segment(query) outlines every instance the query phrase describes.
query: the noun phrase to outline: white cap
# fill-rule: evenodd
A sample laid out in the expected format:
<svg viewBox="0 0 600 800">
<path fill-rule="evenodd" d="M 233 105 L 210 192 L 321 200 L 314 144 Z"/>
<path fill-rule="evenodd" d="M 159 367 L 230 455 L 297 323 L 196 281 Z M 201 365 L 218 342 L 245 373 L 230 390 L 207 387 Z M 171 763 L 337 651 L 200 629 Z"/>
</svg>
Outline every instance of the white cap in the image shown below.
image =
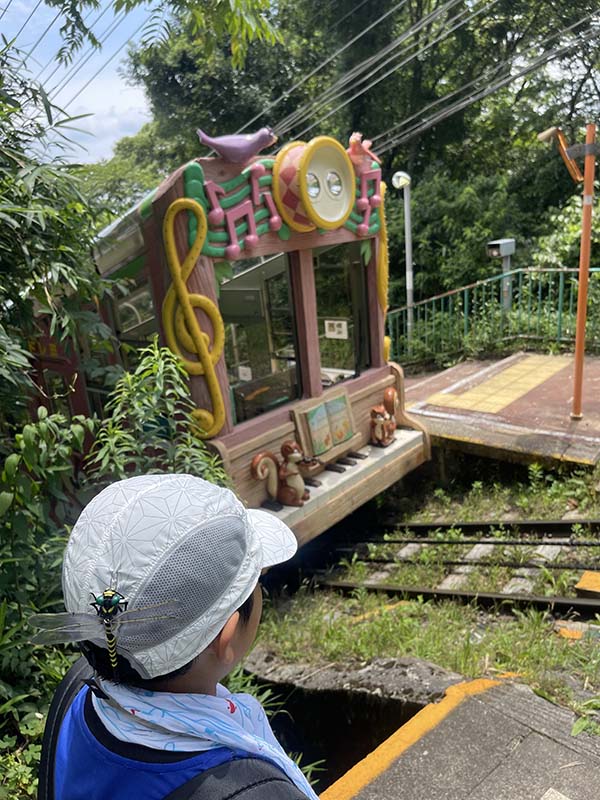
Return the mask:
<svg viewBox="0 0 600 800">
<path fill-rule="evenodd" d="M 245 508 L 233 492 L 193 476 L 176 474 L 139 476 L 117 482 L 106 488 L 87 505 L 72 530 L 63 561 L 63 589 L 66 608 L 69 612 L 97 614 L 89 601 L 107 589 L 117 590 L 128 602 L 127 611 L 177 601 L 177 612 L 146 626 L 125 622 L 118 628 L 117 649 L 145 679 L 164 675 L 185 665 L 208 646 L 231 616 L 253 592 L 263 568 L 286 561 L 296 553 L 297 542 L 291 530 L 275 516 L 264 511 Z"/>
</svg>

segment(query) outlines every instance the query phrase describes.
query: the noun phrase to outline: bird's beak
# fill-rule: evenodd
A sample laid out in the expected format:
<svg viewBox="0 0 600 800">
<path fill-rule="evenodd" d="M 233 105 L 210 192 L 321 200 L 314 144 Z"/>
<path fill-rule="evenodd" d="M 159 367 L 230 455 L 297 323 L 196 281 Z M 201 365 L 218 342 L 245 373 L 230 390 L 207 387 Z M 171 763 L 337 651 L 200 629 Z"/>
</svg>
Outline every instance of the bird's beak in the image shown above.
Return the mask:
<svg viewBox="0 0 600 800">
<path fill-rule="evenodd" d="M 274 134 L 273 135 L 272 144 L 275 144 L 278 140 L 278 136 Z"/>
</svg>

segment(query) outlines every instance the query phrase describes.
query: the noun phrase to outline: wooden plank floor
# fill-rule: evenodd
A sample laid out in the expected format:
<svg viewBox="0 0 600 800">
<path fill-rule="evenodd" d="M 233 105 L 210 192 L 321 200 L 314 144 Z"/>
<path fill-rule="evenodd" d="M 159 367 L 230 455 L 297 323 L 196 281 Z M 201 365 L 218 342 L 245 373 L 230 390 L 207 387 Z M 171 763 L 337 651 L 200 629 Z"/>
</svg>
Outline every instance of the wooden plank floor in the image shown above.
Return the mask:
<svg viewBox="0 0 600 800">
<path fill-rule="evenodd" d="M 573 389 L 573 358 L 569 355 L 554 356 L 525 353 L 517 353 L 497 361 L 467 361 L 444 371 L 406 378 L 406 404 L 410 414 L 421 418 L 435 440 L 455 443 L 481 453 L 492 455 L 513 453 L 523 458 L 561 461 L 591 465 L 600 462 L 600 357 L 587 357 L 585 363 L 583 397 L 583 418 L 577 422 L 570 417 Z"/>
</svg>

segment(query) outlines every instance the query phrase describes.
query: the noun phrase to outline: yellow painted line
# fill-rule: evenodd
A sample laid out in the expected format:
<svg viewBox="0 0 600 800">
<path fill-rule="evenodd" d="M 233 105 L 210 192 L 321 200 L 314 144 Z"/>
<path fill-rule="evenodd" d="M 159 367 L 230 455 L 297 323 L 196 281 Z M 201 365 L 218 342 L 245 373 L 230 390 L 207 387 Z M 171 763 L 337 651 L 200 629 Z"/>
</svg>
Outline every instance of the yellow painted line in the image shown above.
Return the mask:
<svg viewBox="0 0 600 800">
<path fill-rule="evenodd" d="M 443 699 L 438 704 L 430 704 L 419 712 L 373 751 L 323 792 L 320 796 L 321 800 L 351 800 L 365 787 L 386 771 L 405 751 L 432 730 L 468 697 L 483 693 L 500 684 L 498 680 L 480 679 L 454 685 L 448 688 Z"/>
<path fill-rule="evenodd" d="M 489 413 L 497 413 L 529 392 L 572 363 L 572 359 L 565 357 L 539 356 L 529 356 L 461 394 L 455 394 L 448 392 L 438 392 L 425 399 L 428 404 Z"/>
<path fill-rule="evenodd" d="M 354 617 L 349 620 L 350 624 L 355 624 L 380 615 L 385 612 L 388 612 L 402 606 L 410 606 L 414 604 L 410 601 L 402 600 L 391 604 L 387 604 L 358 616 Z"/>
</svg>

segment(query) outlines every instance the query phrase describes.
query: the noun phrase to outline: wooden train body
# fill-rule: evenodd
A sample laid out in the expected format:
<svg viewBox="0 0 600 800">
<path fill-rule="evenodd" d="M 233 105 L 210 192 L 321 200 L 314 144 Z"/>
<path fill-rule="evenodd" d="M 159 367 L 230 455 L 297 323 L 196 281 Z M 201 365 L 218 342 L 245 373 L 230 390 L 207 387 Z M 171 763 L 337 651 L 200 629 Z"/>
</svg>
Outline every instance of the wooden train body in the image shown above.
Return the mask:
<svg viewBox="0 0 600 800">
<path fill-rule="evenodd" d="M 178 169 L 136 207 L 100 235 L 95 260 L 103 276 L 132 278 L 133 289 L 113 308 L 115 333 L 123 343 L 142 344 L 155 332 L 180 357 L 188 372 L 196 419 L 204 437 L 221 457 L 238 493 L 251 508 L 264 504 L 290 524 L 301 542 L 309 540 L 429 458 L 428 433 L 405 413 L 403 370 L 387 361 L 384 328 L 387 299 L 387 250 L 384 208 L 385 187 L 376 158 L 355 133 L 348 150 L 329 136 L 286 145 L 274 156 L 244 153 L 241 160 L 225 148 L 222 157 L 196 159 Z M 296 480 L 299 472 L 311 497 L 292 504 L 280 504 L 277 489 Z M 299 461 L 283 448 L 285 442 L 297 444 L 303 460 Z M 270 459 L 275 465 L 274 485 L 270 486 L 265 465 Z"/>
</svg>

